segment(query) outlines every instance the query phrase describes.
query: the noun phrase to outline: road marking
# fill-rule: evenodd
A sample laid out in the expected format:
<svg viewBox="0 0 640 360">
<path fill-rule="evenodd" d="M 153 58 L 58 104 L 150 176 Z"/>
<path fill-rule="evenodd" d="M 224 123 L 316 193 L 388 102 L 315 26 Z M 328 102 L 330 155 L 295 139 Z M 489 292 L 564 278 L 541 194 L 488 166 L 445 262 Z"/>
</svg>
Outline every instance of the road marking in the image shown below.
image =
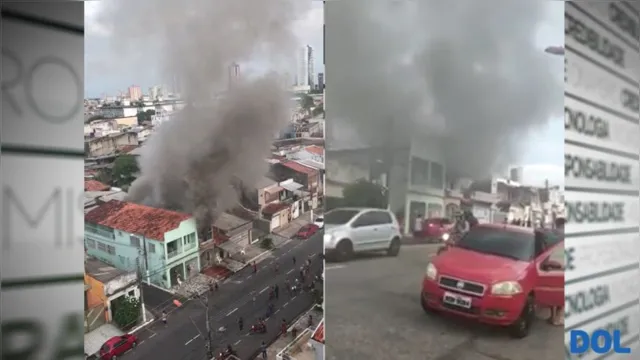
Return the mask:
<svg viewBox="0 0 640 360">
<path fill-rule="evenodd" d="M 266 287 L 259 292 L 261 294 L 268 290 L 269 288 L 269 286 Z"/>
<path fill-rule="evenodd" d="M 144 340 L 139 343 L 138 344 L 138 345 L 142 345 L 143 344 L 145 340 Z"/>
<path fill-rule="evenodd" d="M 229 316 L 231 315 L 238 310 L 238 308 L 236 308 L 232 310 L 226 315 Z"/>
<path fill-rule="evenodd" d="M 294 270 L 295 269 L 291 269 L 286 273 L 287 275 L 293 272 Z"/>
<path fill-rule="evenodd" d="M 158 334 L 154 332 L 149 338 L 150 339 L 157 335 Z"/>
<path fill-rule="evenodd" d="M 326 269 L 324 270 L 329 270 L 345 268 L 347 266 L 345 265 L 332 265 L 324 268 Z"/>
<path fill-rule="evenodd" d="M 185 346 L 189 344 L 193 341 L 200 337 L 200 334 L 197 335 L 192 338 L 193 339 L 188 340 L 185 344 Z"/>
<path fill-rule="evenodd" d="M 282 306 L 285 307 L 287 306 L 289 302 L 287 302 Z"/>
<path fill-rule="evenodd" d="M 239 340 L 235 342 L 234 345 L 238 345 L 241 341 L 242 340 Z"/>
<path fill-rule="evenodd" d="M 279 309 L 275 311 L 274 314 L 276 314 L 281 310 Z"/>
<path fill-rule="evenodd" d="M 297 296 L 298 295 L 294 296 L 290 299 L 293 300 L 297 297 Z"/>
</svg>

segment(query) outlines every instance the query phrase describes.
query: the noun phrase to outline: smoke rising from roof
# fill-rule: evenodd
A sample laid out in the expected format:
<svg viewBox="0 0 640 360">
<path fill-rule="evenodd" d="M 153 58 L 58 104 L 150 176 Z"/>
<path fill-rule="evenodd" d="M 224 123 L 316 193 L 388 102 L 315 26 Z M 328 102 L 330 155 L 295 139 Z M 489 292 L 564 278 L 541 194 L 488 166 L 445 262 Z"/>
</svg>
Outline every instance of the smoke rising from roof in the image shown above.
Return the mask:
<svg viewBox="0 0 640 360">
<path fill-rule="evenodd" d="M 545 2 L 516 2 L 505 0 L 482 2 L 463 0 L 454 4 L 435 0 L 412 1 L 355 0 L 328 2 L 326 9 L 326 66 L 329 80 L 327 85 L 328 147 L 343 147 L 353 140 L 331 141 L 346 132 L 358 137 L 361 143 L 372 146 L 406 143 L 411 136 L 441 143 L 449 173 L 482 177 L 516 162 L 528 133 L 546 124 L 550 117 L 561 115 L 563 102 L 562 66 L 535 44 L 538 27 L 548 16 Z"/>
<path fill-rule="evenodd" d="M 294 0 L 198 0 L 184 1 L 164 0 L 106 1 L 103 16 L 111 25 L 114 51 L 142 53 L 152 66 L 157 66 L 168 83 L 176 76 L 180 80 L 181 94 L 188 104 L 172 121 L 162 124 L 144 145 L 139 161 L 141 174 L 129 190 L 128 200 L 153 206 L 176 209 L 193 213 L 201 230 L 209 226 L 220 213 L 236 205 L 241 187 L 236 185 L 252 186 L 266 173 L 268 164 L 264 160 L 269 154 L 273 137 L 290 119 L 290 101 L 281 76 L 275 73 L 289 64 L 297 42 L 291 28 L 309 4 Z M 252 79 L 244 78 L 227 90 L 229 66 L 234 62 L 243 63 L 257 58 L 275 72 Z M 125 55 L 118 61 L 127 61 Z"/>
</svg>

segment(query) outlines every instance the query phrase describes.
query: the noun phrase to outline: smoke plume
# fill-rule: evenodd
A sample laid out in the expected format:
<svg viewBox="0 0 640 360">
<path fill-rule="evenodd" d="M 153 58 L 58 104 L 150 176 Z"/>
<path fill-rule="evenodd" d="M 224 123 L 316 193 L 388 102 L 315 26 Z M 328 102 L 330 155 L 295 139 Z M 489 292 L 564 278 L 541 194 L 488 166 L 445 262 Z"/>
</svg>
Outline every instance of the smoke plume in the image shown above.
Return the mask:
<svg viewBox="0 0 640 360">
<path fill-rule="evenodd" d="M 560 116 L 563 102 L 562 66 L 534 42 L 538 28 L 548 16 L 545 2 L 517 2 L 502 0 L 483 2 L 464 0 L 454 3 L 432 0 L 412 1 L 354 0 L 328 2 L 325 12 L 326 30 L 327 106 L 328 147 L 343 147 L 355 141 L 371 146 L 397 145 L 406 144 L 411 135 L 423 142 L 439 142 L 443 151 L 449 173 L 478 177 L 485 176 L 515 162 L 529 133 L 546 124 L 552 116 Z M 339 139 L 346 132 L 351 138 Z"/>
<path fill-rule="evenodd" d="M 252 187 L 268 170 L 266 161 L 274 135 L 290 120 L 290 99 L 284 88 L 285 82 L 278 72 L 289 65 L 297 43 L 291 26 L 307 7 L 302 2 L 294 0 L 195 0 L 185 1 L 165 0 L 105 1 L 104 22 L 111 23 L 114 51 L 137 55 L 141 66 L 156 66 L 162 79 L 171 84 L 174 79 L 179 79 L 180 93 L 188 105 L 170 121 L 162 124 L 144 145 L 139 161 L 141 173 L 129 190 L 128 200 L 153 206 L 169 208 L 193 213 L 201 230 L 209 226 L 220 213 L 236 205 L 242 186 Z M 234 63 L 243 64 L 258 59 L 263 67 L 274 71 L 248 79 L 241 70 L 241 79 L 229 84 L 229 66 Z M 136 57 L 123 56 L 122 61 Z"/>
</svg>

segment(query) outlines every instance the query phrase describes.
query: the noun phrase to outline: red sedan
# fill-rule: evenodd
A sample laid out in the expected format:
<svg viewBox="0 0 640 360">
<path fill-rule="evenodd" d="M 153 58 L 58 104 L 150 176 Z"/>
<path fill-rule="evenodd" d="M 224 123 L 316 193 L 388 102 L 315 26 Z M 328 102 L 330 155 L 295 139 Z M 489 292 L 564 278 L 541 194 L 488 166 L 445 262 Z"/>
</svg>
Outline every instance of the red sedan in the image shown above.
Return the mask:
<svg viewBox="0 0 640 360">
<path fill-rule="evenodd" d="M 295 238 L 305 240 L 309 238 L 316 233 L 319 229 L 319 227 L 315 224 L 308 224 L 303 226 L 303 227 L 299 229 L 295 236 Z"/>
<path fill-rule="evenodd" d="M 128 351 L 136 347 L 138 340 L 136 336 L 131 334 L 127 334 L 120 336 L 115 336 L 106 341 L 100 350 L 100 360 L 114 360 L 118 358 Z"/>
</svg>

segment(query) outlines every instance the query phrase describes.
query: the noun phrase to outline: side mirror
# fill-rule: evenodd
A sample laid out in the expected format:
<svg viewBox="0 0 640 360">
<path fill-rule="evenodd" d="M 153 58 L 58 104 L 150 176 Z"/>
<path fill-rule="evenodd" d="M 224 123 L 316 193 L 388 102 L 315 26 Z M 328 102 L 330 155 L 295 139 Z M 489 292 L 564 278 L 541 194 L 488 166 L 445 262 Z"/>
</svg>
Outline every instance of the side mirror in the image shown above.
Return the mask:
<svg viewBox="0 0 640 360">
<path fill-rule="evenodd" d="M 546 271 L 563 270 L 563 266 L 560 262 L 553 260 L 546 260 L 541 266 L 541 270 Z"/>
</svg>

